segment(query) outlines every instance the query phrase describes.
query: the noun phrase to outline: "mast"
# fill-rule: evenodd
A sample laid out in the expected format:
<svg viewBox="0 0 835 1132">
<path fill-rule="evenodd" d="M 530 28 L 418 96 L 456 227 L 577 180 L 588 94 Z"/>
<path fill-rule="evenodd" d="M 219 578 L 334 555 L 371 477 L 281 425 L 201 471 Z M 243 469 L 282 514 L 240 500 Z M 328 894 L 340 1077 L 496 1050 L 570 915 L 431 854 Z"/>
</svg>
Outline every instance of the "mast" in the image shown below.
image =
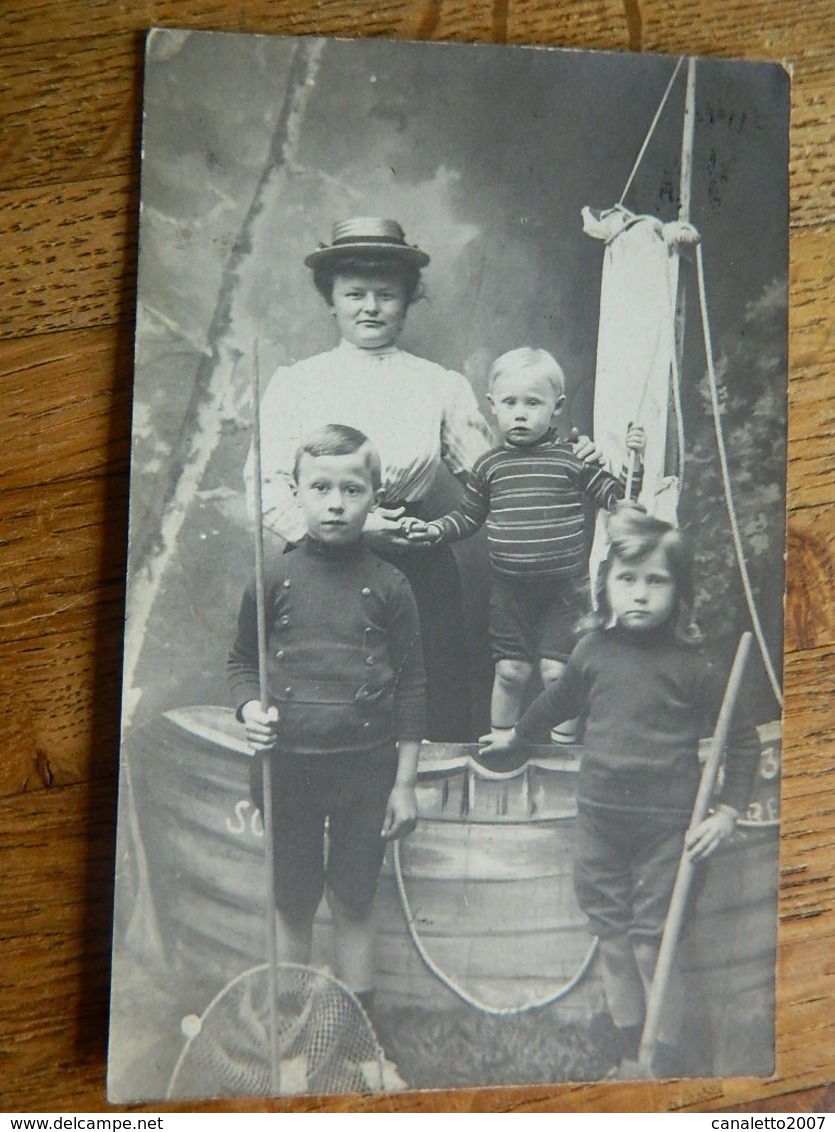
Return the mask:
<svg viewBox="0 0 835 1132">
<path fill-rule="evenodd" d="M 678 221 L 690 223 L 690 215 L 695 122 L 696 58 L 690 57 L 688 63 L 681 149 Z M 669 401 L 665 464 L 667 469 L 680 477 L 682 472 L 679 462 L 681 454 L 678 449 L 677 406 L 671 390 Z M 684 343 L 686 299 L 686 283 L 679 269 L 677 281 L 677 291 L 674 333 L 676 362 L 678 373 L 682 370 Z"/>
<path fill-rule="evenodd" d="M 692 165 L 695 123 L 696 58 L 691 57 L 688 61 L 688 65 L 683 127 L 681 159 L 679 221 L 690 222 L 690 205 L 692 174 Z"/>
</svg>

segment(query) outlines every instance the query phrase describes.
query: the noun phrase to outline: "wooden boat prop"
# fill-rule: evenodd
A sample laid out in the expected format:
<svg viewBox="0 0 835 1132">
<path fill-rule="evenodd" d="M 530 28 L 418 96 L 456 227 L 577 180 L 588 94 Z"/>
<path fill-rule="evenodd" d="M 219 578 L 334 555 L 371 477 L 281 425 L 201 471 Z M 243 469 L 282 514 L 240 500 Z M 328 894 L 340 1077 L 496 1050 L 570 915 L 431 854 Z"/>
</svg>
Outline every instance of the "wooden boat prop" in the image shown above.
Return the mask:
<svg viewBox="0 0 835 1132">
<path fill-rule="evenodd" d="M 467 1004 L 499 1015 L 554 1001 L 566 1017 L 588 1017 L 603 1007 L 593 941 L 574 896 L 571 877 L 576 777 L 581 748 L 540 749 L 523 765 L 504 772 L 479 765 L 475 746 L 424 743 L 421 754 L 418 787 L 420 819 L 417 829 L 398 847 L 390 846 L 377 893 L 379 1000 L 382 1004 L 452 1010 Z M 206 706 L 172 710 L 133 732 L 126 744 L 144 875 L 169 973 L 194 985 L 195 998 L 208 1000 L 229 978 L 265 956 L 263 826 L 249 798 L 248 774 L 252 752 L 232 711 Z M 684 966 L 715 1016 L 712 1029 L 728 1031 L 728 1022 L 752 1009 L 766 1021 L 773 1013 L 776 917 L 780 726 L 762 726 L 760 772 L 751 806 L 734 839 L 711 861 L 684 950 Z M 317 918 L 314 962 L 328 963 L 330 926 L 324 908 Z"/>
</svg>

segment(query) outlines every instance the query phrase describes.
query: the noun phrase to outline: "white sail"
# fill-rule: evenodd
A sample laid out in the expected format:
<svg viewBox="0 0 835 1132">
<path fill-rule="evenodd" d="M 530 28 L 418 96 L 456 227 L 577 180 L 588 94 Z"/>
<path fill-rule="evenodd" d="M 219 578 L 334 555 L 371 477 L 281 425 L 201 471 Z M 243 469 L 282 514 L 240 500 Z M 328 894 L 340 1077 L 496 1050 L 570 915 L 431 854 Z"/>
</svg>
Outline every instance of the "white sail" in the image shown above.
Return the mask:
<svg viewBox="0 0 835 1132">
<path fill-rule="evenodd" d="M 655 217 L 636 216 L 619 206 L 596 217 L 588 208 L 582 212 L 586 234 L 606 241 L 603 264 L 595 384 L 594 439 L 605 455 L 607 469 L 617 477 L 627 460 L 626 435 L 631 423 L 642 426 L 647 436 L 643 482 L 639 500 L 649 513 L 672 523 L 677 523 L 678 478 L 664 473 L 670 381 L 675 361 L 675 298 L 677 291 L 679 261 L 678 248 L 682 224 L 664 224 Z M 604 517 L 599 515 L 589 570 L 593 580 L 606 548 Z"/>
</svg>

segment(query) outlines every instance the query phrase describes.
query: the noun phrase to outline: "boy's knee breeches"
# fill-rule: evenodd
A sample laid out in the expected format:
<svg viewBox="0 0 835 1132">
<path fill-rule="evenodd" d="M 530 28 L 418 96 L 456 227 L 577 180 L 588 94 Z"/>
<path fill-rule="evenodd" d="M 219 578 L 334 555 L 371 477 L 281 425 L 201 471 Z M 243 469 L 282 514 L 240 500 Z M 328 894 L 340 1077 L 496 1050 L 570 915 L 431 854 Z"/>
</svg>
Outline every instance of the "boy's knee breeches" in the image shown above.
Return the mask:
<svg viewBox="0 0 835 1132">
<path fill-rule="evenodd" d="M 396 750 L 392 742 L 371 752 L 292 755 L 277 753 L 272 756 L 273 835 L 275 870 L 275 904 L 288 921 L 301 924 L 312 921 L 326 886 L 337 896 L 347 915 L 365 916 L 373 901 L 385 847 L 381 832 L 397 767 Z M 253 795 L 263 808 L 263 794 L 258 798 L 256 772 Z"/>
</svg>

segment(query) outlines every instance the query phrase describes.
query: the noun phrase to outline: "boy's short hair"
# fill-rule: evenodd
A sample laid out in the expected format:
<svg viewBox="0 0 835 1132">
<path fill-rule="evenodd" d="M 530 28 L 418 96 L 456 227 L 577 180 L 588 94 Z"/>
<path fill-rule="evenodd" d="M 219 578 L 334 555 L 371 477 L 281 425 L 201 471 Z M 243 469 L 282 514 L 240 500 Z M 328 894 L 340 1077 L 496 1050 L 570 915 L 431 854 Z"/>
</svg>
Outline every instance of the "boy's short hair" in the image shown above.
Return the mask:
<svg viewBox="0 0 835 1132">
<path fill-rule="evenodd" d="M 491 365 L 488 376 L 488 389 L 491 389 L 498 378 L 510 372 L 531 371 L 533 375 L 541 377 L 549 382 L 558 399 L 565 395 L 565 377 L 562 369 L 554 357 L 545 349 L 522 347 L 507 352 L 498 357 Z"/>
<path fill-rule="evenodd" d="M 362 452 L 365 466 L 369 474 L 373 489 L 378 490 L 382 483 L 382 469 L 379 453 L 368 437 L 359 430 L 342 424 L 327 424 L 308 436 L 299 447 L 295 456 L 293 468 L 293 478 L 298 484 L 300 463 L 304 453 L 314 457 L 344 455 Z"/>
</svg>

